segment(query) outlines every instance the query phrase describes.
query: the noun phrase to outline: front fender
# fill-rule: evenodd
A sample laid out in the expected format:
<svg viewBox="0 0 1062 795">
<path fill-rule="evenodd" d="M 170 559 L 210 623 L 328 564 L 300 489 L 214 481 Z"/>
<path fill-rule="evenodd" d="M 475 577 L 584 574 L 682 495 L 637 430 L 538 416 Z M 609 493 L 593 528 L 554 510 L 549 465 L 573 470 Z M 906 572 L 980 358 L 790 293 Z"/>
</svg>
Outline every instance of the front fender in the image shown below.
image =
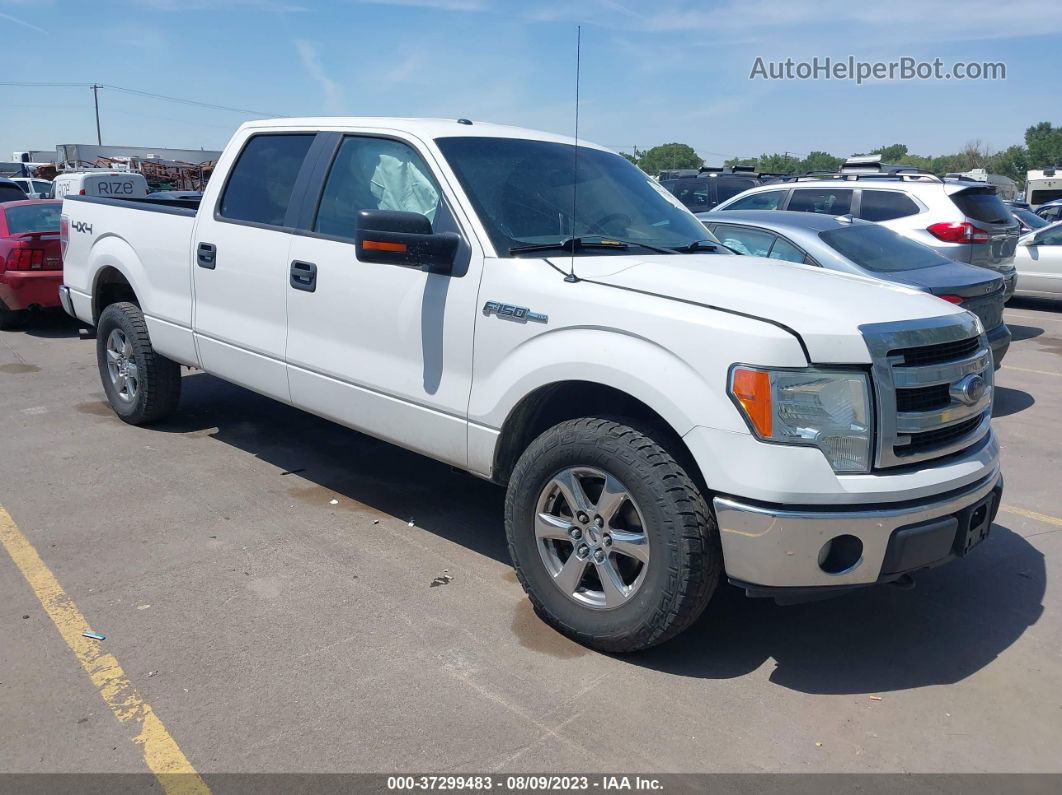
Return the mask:
<svg viewBox="0 0 1062 795">
<path fill-rule="evenodd" d="M 491 429 L 500 429 L 507 418 L 523 398 L 541 387 L 564 381 L 588 381 L 610 386 L 644 403 L 657 413 L 681 436 L 710 417 L 714 427 L 743 431 L 747 430 L 726 395 L 725 384 L 726 370 L 705 374 L 670 350 L 650 340 L 622 330 L 591 327 L 567 327 L 548 331 L 527 339 L 515 348 L 490 372 L 476 368 L 470 399 L 469 420 Z"/>
</svg>

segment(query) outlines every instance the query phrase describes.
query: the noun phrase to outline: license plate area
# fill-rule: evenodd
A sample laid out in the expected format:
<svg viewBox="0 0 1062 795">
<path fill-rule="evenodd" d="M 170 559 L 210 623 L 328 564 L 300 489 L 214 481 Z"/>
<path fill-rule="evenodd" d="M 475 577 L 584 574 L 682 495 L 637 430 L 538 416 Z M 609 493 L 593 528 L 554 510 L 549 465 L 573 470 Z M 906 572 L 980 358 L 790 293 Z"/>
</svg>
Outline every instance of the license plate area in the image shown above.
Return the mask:
<svg viewBox="0 0 1062 795">
<path fill-rule="evenodd" d="M 967 555 L 971 550 L 985 540 L 989 535 L 993 518 L 996 512 L 994 504 L 998 497 L 994 492 L 981 501 L 963 510 L 957 517 L 959 521 L 959 529 L 956 535 L 954 551 L 960 557 Z"/>
</svg>

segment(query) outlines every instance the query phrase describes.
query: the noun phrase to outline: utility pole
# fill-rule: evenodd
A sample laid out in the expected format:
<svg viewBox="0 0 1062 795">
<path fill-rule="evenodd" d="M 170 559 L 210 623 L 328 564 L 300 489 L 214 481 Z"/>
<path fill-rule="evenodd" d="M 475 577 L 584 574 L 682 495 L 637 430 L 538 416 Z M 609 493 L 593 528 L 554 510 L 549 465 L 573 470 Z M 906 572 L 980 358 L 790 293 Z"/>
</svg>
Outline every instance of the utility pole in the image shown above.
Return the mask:
<svg viewBox="0 0 1062 795">
<path fill-rule="evenodd" d="M 95 112 L 97 135 L 97 144 L 102 145 L 100 126 L 98 94 L 98 90 L 101 86 L 95 83 L 91 85 L 94 95 Z"/>
</svg>

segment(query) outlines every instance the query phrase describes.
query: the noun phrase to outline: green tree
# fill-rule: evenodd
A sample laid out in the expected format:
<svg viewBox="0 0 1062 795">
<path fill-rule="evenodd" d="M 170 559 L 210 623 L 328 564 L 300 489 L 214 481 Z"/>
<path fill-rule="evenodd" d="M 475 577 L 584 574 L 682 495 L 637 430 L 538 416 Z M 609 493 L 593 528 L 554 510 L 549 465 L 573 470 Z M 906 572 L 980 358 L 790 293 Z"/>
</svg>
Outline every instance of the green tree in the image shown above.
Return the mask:
<svg viewBox="0 0 1062 795">
<path fill-rule="evenodd" d="M 1062 166 L 1062 127 L 1055 127 L 1049 122 L 1041 122 L 1028 128 L 1025 134 L 1025 140 L 1028 151 L 1029 168 L 1038 169 L 1057 165 Z"/>
<path fill-rule="evenodd" d="M 908 146 L 901 144 L 892 144 L 894 145 L 885 146 L 872 150 L 871 154 L 880 154 L 883 163 L 892 164 L 899 164 L 908 154 Z"/>
<path fill-rule="evenodd" d="M 800 169 L 801 159 L 786 153 L 775 153 L 769 154 L 765 153 L 759 157 L 757 163 L 758 169 L 762 172 L 779 173 L 795 173 Z"/>
<path fill-rule="evenodd" d="M 1014 180 L 1020 185 L 1024 185 L 1027 171 L 1029 170 L 1029 155 L 1024 146 L 1014 145 L 991 156 L 987 168 L 990 173 L 1001 174 Z"/>
<path fill-rule="evenodd" d="M 799 170 L 803 172 L 810 171 L 828 171 L 833 172 L 838 170 L 844 162 L 842 158 L 834 156 L 826 152 L 820 151 L 812 151 L 800 164 Z"/>
<path fill-rule="evenodd" d="M 685 144 L 679 143 L 669 143 L 653 147 L 641 154 L 636 163 L 648 174 L 654 175 L 666 169 L 691 168 L 700 168 L 703 164 L 703 159 L 699 157 L 693 148 Z"/>
</svg>

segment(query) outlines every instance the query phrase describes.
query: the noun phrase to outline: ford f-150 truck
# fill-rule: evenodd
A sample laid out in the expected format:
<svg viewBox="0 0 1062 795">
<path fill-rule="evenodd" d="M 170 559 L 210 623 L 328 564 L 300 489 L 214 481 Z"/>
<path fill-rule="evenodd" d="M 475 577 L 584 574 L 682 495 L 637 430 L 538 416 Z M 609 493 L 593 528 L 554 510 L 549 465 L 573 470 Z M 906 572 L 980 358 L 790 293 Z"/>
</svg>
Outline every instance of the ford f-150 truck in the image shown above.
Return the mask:
<svg viewBox="0 0 1062 795">
<path fill-rule="evenodd" d="M 462 120 L 319 118 L 251 122 L 237 130 L 199 202 L 68 196 L 61 226 L 65 261 L 62 301 L 68 312 L 96 327 L 98 367 L 109 402 L 120 419 L 136 424 L 156 422 L 177 408 L 183 364 L 506 486 L 505 529 L 515 569 L 538 614 L 559 631 L 600 650 L 627 652 L 662 642 L 692 624 L 725 578 L 755 596 L 804 599 L 873 583 L 909 582 L 911 572 L 964 556 L 988 534 L 1002 491 L 997 442 L 990 425 L 993 366 L 984 330 L 976 316 L 930 295 L 869 279 L 726 252 L 691 213 L 637 168 L 609 150 L 556 135 Z"/>
</svg>

